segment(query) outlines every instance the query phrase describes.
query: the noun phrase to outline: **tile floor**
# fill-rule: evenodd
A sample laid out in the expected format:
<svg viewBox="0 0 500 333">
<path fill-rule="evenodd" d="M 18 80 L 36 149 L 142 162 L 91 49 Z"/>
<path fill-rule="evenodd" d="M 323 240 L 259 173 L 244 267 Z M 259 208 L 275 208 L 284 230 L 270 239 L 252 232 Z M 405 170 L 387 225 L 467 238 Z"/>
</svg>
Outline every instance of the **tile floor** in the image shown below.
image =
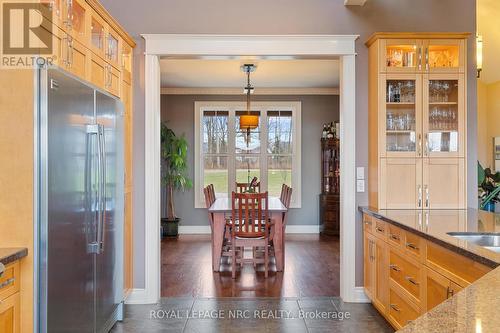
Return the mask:
<svg viewBox="0 0 500 333">
<path fill-rule="evenodd" d="M 202 333 L 219 332 L 236 332 L 240 333 L 273 332 L 301 333 L 340 332 L 352 333 L 365 332 L 381 333 L 394 331 L 370 304 L 354 304 L 344 303 L 338 298 L 263 298 L 162 298 L 159 304 L 151 305 L 126 305 L 125 310 L 125 320 L 115 325 L 111 332 L 117 333 L 124 332 L 156 333 L 161 332 L 198 332 Z"/>
</svg>

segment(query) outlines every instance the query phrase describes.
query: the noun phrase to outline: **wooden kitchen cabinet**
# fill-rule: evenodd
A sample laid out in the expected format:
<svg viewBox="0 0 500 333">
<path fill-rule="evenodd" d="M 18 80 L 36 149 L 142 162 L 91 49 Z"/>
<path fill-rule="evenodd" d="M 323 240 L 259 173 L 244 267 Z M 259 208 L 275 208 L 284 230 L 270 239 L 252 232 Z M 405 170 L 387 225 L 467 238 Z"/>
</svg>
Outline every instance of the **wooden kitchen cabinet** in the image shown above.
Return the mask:
<svg viewBox="0 0 500 333">
<path fill-rule="evenodd" d="M 424 305 L 424 309 L 428 311 L 446 300 L 462 289 L 459 285 L 455 283 L 446 277 L 440 274 L 429 268 L 425 267 L 423 271 L 425 276 L 424 280 L 426 293 L 425 292 Z"/>
<path fill-rule="evenodd" d="M 389 301 L 388 296 L 388 291 L 389 287 L 388 282 L 389 271 L 388 248 L 388 244 L 384 241 L 379 238 L 374 240 L 375 246 L 375 254 L 374 252 L 375 259 L 374 266 L 375 276 L 374 297 L 372 301 L 374 305 L 378 310 L 383 312 L 387 310 L 388 305 Z"/>
<path fill-rule="evenodd" d="M 388 278 L 389 274 L 388 269 L 388 246 L 386 243 L 386 227 L 384 222 L 377 219 L 366 217 L 365 224 L 364 239 L 364 251 L 365 255 L 364 268 L 364 278 L 367 283 L 365 287 L 368 297 L 372 300 L 373 304 L 380 312 L 384 312 L 388 304 Z"/>
<path fill-rule="evenodd" d="M 379 60 L 377 63 L 377 68 L 380 72 L 395 73 L 409 72 L 410 73 L 454 73 L 458 72 L 463 73 L 466 69 L 466 39 L 469 34 L 465 33 L 413 33 L 374 33 L 366 43 L 367 47 L 377 43 L 377 51 L 376 55 Z"/>
<path fill-rule="evenodd" d="M 415 305 L 406 297 L 404 293 L 398 293 L 396 288 L 391 287 L 389 290 L 389 305 L 388 310 L 386 315 L 388 320 L 394 328 L 398 330 L 405 326 L 411 321 L 417 318 L 420 314 L 420 309 Z"/>
<path fill-rule="evenodd" d="M 465 158 L 429 158 L 423 160 L 423 205 L 424 209 L 465 209 L 466 195 Z"/>
<path fill-rule="evenodd" d="M 7 298 L 0 301 L 0 332 L 5 333 L 20 333 L 20 297 L 19 292 Z"/>
<path fill-rule="evenodd" d="M 373 236 L 370 232 L 365 230 L 364 235 L 364 286 L 365 292 L 370 299 L 374 299 L 375 293 L 375 258 L 375 241 Z"/>
<path fill-rule="evenodd" d="M 21 319 L 20 318 L 20 268 L 19 261 L 16 261 L 5 266 L 5 270 L 0 277 L 0 332 L 4 333 L 15 333 L 20 332 Z"/>
<path fill-rule="evenodd" d="M 64 5 L 63 7 L 65 11 L 64 16 L 63 23 L 63 29 L 75 39 L 86 47 L 87 47 L 89 39 L 88 32 L 88 13 L 89 9 L 88 5 L 85 0 L 62 0 Z"/>
<path fill-rule="evenodd" d="M 131 190 L 125 190 L 125 196 L 124 203 L 125 207 L 124 222 L 124 284 L 124 290 L 125 296 L 129 294 L 133 287 L 133 236 L 132 213 L 132 198 L 133 198 Z"/>
<path fill-rule="evenodd" d="M 466 193 L 465 182 L 461 183 L 466 177 L 466 166 L 456 161 L 443 162 L 442 158 L 464 159 L 467 153 L 466 148 L 467 131 L 466 112 L 466 39 L 469 34 L 397 33 L 377 33 L 366 44 L 369 48 L 369 201 L 371 207 L 385 209 L 467 208 L 466 196 L 444 198 L 446 186 L 438 188 L 430 175 L 435 171 L 443 170 L 447 164 L 450 172 L 445 179 L 462 192 Z M 434 190 L 434 195 L 430 195 L 431 186 Z M 449 187 L 446 193 L 451 194 Z"/>
<path fill-rule="evenodd" d="M 375 307 L 391 324 L 395 329 L 399 329 L 453 295 L 491 270 L 492 269 L 425 239 L 410 231 L 401 229 L 389 222 L 383 221 L 364 213 L 363 219 L 364 241 L 364 283 L 365 293 Z M 449 216 L 461 221 L 461 217 L 445 211 L 437 211 L 431 216 L 423 214 L 416 223 L 416 227 L 425 230 L 426 219 L 433 218 L 445 218 Z"/>
<path fill-rule="evenodd" d="M 382 158 L 380 161 L 380 173 L 381 179 L 385 181 L 380 184 L 379 203 L 385 209 L 414 209 L 421 208 L 422 201 L 420 196 L 422 189 L 421 181 L 422 177 L 422 160 L 414 158 Z"/>
</svg>

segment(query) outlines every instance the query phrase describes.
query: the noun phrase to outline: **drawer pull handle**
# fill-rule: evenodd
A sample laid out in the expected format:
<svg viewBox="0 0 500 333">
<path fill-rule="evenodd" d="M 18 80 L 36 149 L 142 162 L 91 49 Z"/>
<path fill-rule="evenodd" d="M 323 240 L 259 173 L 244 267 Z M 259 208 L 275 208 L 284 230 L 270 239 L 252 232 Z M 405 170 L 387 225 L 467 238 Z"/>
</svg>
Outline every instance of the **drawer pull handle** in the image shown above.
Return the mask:
<svg viewBox="0 0 500 333">
<path fill-rule="evenodd" d="M 8 279 L 5 281 L 1 283 L 0 284 L 0 289 L 1 289 L 15 282 L 15 278 L 11 278 L 9 279 Z"/>
<path fill-rule="evenodd" d="M 390 234 L 390 238 L 394 240 L 399 241 L 400 239 L 400 237 L 396 235 L 392 234 Z"/>
<path fill-rule="evenodd" d="M 394 264 L 391 264 L 389 265 L 390 269 L 391 269 L 397 272 L 400 272 L 401 270 L 398 266 Z"/>
<path fill-rule="evenodd" d="M 394 304 L 390 304 L 390 307 L 394 310 L 398 312 L 402 311 Z"/>
<path fill-rule="evenodd" d="M 419 284 L 419 283 L 415 281 L 412 277 L 408 276 L 406 276 L 405 279 L 411 283 L 418 286 Z"/>
<path fill-rule="evenodd" d="M 415 250 L 419 250 L 419 247 L 412 243 L 406 243 L 406 245 L 407 247 L 412 249 Z"/>
<path fill-rule="evenodd" d="M 454 290 L 449 287 L 447 287 L 447 299 L 454 296 Z"/>
<path fill-rule="evenodd" d="M 384 231 L 385 230 L 379 227 L 376 227 L 376 231 L 381 232 L 383 233 Z"/>
<path fill-rule="evenodd" d="M 372 222 L 370 221 L 365 221 L 365 225 L 367 225 L 371 226 L 372 224 Z"/>
</svg>

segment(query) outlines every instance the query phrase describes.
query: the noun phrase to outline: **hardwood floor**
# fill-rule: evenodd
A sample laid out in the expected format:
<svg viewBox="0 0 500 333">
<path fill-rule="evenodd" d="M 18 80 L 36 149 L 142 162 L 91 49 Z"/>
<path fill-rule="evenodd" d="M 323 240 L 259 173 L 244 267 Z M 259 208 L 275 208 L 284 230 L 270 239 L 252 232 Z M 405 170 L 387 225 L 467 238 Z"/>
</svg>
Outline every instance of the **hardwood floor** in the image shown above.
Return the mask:
<svg viewBox="0 0 500 333">
<path fill-rule="evenodd" d="M 257 265 L 257 273 L 251 265 L 244 265 L 242 272 L 238 273 L 236 279 L 231 279 L 231 267 L 226 261 L 222 266 L 222 270 L 219 274 L 212 271 L 210 241 L 210 235 L 182 235 L 177 239 L 163 239 L 162 244 L 161 293 L 162 297 L 298 297 L 339 296 L 339 237 L 334 237 L 314 235 L 299 235 L 293 234 L 286 237 L 286 259 L 284 272 L 275 272 L 275 266 L 271 268 L 269 279 L 264 279 L 264 271 L 261 265 Z"/>
</svg>

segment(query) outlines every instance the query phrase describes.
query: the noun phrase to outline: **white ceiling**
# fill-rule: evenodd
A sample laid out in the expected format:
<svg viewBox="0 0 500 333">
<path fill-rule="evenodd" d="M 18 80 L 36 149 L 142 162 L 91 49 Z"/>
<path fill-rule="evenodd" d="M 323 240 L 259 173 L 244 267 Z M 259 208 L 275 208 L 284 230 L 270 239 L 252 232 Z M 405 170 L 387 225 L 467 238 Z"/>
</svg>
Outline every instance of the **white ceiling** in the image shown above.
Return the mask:
<svg viewBox="0 0 500 333">
<path fill-rule="evenodd" d="M 500 10 L 500 0 L 477 0 L 477 32 L 483 36 L 483 69 L 481 73 L 481 82 L 490 83 L 500 81 L 500 61 L 499 57 L 500 51 L 500 28 L 499 24 Z"/>
<path fill-rule="evenodd" d="M 257 70 L 251 74 L 251 81 L 257 91 L 258 87 L 265 88 L 339 88 L 339 60 L 331 60 L 296 59 L 292 60 L 223 60 L 201 59 L 161 59 L 160 63 L 161 69 L 161 84 L 163 88 L 232 88 L 239 87 L 243 88 L 246 84 L 246 75 L 240 70 L 240 66 L 245 63 L 253 63 L 257 65 Z"/>
</svg>

